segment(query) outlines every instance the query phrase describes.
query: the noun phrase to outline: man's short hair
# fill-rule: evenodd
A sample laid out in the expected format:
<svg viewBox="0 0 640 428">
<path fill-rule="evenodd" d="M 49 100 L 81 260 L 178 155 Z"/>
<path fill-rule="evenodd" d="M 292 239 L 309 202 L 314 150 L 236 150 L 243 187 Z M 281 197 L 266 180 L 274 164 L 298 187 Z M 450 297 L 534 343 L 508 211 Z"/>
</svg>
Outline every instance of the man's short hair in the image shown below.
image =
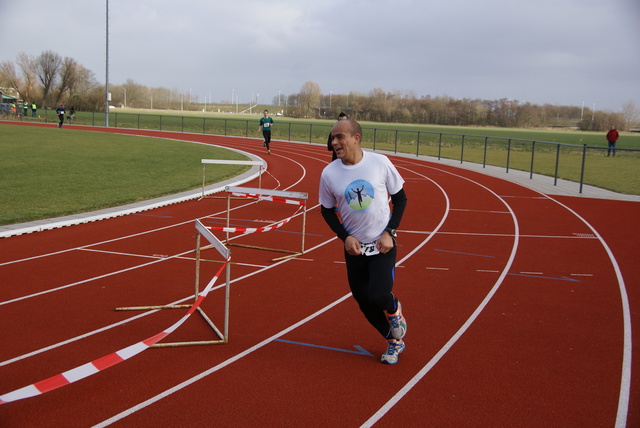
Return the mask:
<svg viewBox="0 0 640 428">
<path fill-rule="evenodd" d="M 343 121 L 348 123 L 350 128 L 350 134 L 353 135 L 359 134 L 358 135 L 362 136 L 362 129 L 359 123 L 356 121 L 352 119 L 347 119 Z"/>
</svg>

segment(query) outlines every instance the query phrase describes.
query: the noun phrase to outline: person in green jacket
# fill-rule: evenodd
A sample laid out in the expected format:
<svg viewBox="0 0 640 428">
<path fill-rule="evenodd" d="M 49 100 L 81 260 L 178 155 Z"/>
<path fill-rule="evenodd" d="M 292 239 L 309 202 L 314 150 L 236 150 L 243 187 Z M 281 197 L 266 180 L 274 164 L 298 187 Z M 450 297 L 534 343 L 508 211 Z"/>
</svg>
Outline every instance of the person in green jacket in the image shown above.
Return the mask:
<svg viewBox="0 0 640 428">
<path fill-rule="evenodd" d="M 272 118 L 268 116 L 268 110 L 264 110 L 263 115 L 264 117 L 260 119 L 260 123 L 258 131 L 262 131 L 264 139 L 263 146 L 267 148 L 267 153 L 270 154 L 271 128 L 274 122 Z"/>
</svg>

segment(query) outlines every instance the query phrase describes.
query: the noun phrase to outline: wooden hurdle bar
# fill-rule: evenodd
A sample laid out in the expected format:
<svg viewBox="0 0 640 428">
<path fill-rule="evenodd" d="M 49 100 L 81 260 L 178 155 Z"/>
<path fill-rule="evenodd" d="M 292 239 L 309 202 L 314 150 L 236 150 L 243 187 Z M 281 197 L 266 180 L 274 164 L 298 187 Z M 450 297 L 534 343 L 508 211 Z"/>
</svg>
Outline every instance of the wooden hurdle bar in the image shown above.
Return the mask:
<svg viewBox="0 0 640 428">
<path fill-rule="evenodd" d="M 215 333 L 218 339 L 212 340 L 157 343 L 150 347 L 174 347 L 200 345 L 211 345 L 228 343 L 229 337 L 229 313 L 230 291 L 230 263 L 227 262 L 225 272 L 225 288 L 224 317 L 222 333 L 199 305 L 196 310 Z M 219 240 L 213 235 L 211 231 L 202 224 L 199 220 L 195 220 L 195 226 L 198 233 L 196 239 L 196 262 L 194 303 L 198 300 L 199 294 L 201 251 L 213 248 L 215 248 L 226 261 L 230 260 L 230 250 Z M 133 307 L 122 307 L 114 309 L 118 311 L 143 310 L 155 310 L 172 309 L 191 308 L 192 304 L 183 304 L 181 305 L 141 306 Z M 209 245 L 201 246 L 202 236 L 208 241 Z"/>
<path fill-rule="evenodd" d="M 237 193 L 258 194 L 256 195 L 288 199 L 298 199 L 303 201 L 303 216 L 301 232 L 301 244 L 300 251 L 296 251 L 240 244 L 232 243 L 229 240 L 229 232 L 226 232 L 225 244 L 228 246 L 233 246 L 263 250 L 276 252 L 287 253 L 288 255 L 271 259 L 271 261 L 278 261 L 302 255 L 305 250 L 305 241 L 306 219 L 308 193 L 302 192 L 283 191 L 264 189 L 237 187 L 226 186 L 225 190 L 227 193 L 227 212 L 226 227 L 230 229 L 231 195 Z"/>
<path fill-rule="evenodd" d="M 259 166 L 259 182 L 258 187 L 261 188 L 261 179 L 263 171 L 265 167 L 264 161 L 254 161 L 234 160 L 212 159 L 201 159 L 202 169 L 202 194 L 199 200 L 205 199 L 207 197 L 205 194 L 205 175 L 206 165 L 211 164 L 236 165 L 240 165 Z M 215 196 L 210 198 L 216 198 Z"/>
</svg>

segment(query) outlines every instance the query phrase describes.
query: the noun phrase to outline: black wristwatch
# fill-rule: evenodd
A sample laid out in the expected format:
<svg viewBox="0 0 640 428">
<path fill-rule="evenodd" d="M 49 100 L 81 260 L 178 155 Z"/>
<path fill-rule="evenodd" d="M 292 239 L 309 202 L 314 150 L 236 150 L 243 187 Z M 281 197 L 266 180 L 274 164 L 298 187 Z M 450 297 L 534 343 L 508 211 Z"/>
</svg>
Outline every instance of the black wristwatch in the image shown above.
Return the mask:
<svg viewBox="0 0 640 428">
<path fill-rule="evenodd" d="M 391 227 L 387 227 L 383 230 L 387 232 L 388 232 L 391 236 L 395 238 L 396 236 L 396 229 L 390 228 Z"/>
</svg>

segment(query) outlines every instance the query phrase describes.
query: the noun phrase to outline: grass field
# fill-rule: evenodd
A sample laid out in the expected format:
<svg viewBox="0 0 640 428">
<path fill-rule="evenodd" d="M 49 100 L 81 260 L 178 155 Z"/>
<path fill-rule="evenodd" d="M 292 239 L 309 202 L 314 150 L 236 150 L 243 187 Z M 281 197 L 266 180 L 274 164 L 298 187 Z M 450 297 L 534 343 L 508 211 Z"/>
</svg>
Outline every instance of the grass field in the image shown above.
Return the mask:
<svg viewBox="0 0 640 428">
<path fill-rule="evenodd" d="M 415 154 L 453 159 L 526 171 L 572 181 L 579 182 L 584 173 L 583 183 L 622 193 L 640 195 L 640 134 L 623 133 L 618 144 L 618 149 L 631 149 L 636 151 L 618 151 L 616 158 L 606 157 L 606 141 L 602 133 L 574 131 L 562 129 L 520 129 L 453 127 L 388 123 L 361 122 L 363 129 L 363 146 L 372 149 Z M 260 114 L 263 108 L 257 107 L 254 115 L 244 114 L 240 115 L 224 113 L 149 111 L 145 110 L 115 109 L 110 113 L 110 126 L 250 137 L 261 137 L 257 131 Z M 316 144 L 326 144 L 327 136 L 335 119 L 321 120 L 297 119 L 277 116 L 272 131 L 272 138 L 278 140 L 310 142 Z M 99 125 L 104 122 L 104 114 L 98 113 L 90 119 Z M 584 171 L 582 167 L 583 154 L 585 160 Z M 89 120 L 81 116 L 80 122 Z M 270 106 L 269 110 L 276 110 L 275 106 Z"/>
<path fill-rule="evenodd" d="M 3 125 L 0 146 L 4 153 L 0 160 L 0 196 L 3 208 L 0 214 L 0 225 L 68 214 L 124 204 L 198 187 L 200 183 L 200 158 L 241 159 L 236 153 L 207 146 L 164 140 L 48 128 L 37 128 Z M 578 182 L 584 173 L 584 183 L 622 193 L 640 195 L 640 151 L 619 151 L 615 158 L 606 156 L 606 142 L 602 133 L 561 130 L 451 127 L 389 123 L 363 122 L 363 146 L 368 148 L 446 158 L 532 172 Z M 177 112 L 115 109 L 110 115 L 110 127 L 160 130 L 260 138 L 257 128 L 260 115 L 192 112 Z M 335 120 L 292 119 L 279 116 L 274 118 L 273 139 L 326 144 L 327 136 Z M 104 113 L 81 113 L 73 124 L 104 126 Z M 640 150 L 640 134 L 622 133 L 617 148 Z M 217 170 L 219 176 L 207 173 L 208 182 L 218 181 L 242 172 L 240 167 L 224 166 Z M 25 120 L 56 122 L 56 117 Z"/>
<path fill-rule="evenodd" d="M 10 224 L 82 212 L 130 203 L 201 187 L 202 183 L 201 158 L 246 160 L 246 157 L 235 152 L 211 146 L 170 140 L 74 130 L 4 125 L 0 125 L 2 155 L 0 159 L 0 198 L 2 206 L 0 213 L 0 224 Z M 227 165 L 215 165 L 207 170 L 207 184 L 224 180 L 247 170 L 247 166 Z"/>
</svg>

